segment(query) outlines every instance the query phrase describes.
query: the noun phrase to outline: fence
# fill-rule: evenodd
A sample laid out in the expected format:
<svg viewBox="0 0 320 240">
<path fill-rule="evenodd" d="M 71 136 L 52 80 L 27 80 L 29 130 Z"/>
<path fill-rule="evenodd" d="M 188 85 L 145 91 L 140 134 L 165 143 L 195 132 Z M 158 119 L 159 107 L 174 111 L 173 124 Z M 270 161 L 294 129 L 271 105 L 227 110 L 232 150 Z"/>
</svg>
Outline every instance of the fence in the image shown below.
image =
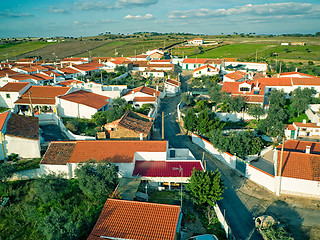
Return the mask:
<svg viewBox="0 0 320 240">
<path fill-rule="evenodd" d="M 214 205 L 214 210 L 220 223 L 222 227 L 225 231 L 227 239 L 236 240 L 235 236 L 234 236 L 230 227 L 226 220 L 225 215 L 226 214 L 222 214 L 222 212 L 220 208 L 218 202 L 215 207 Z"/>
</svg>

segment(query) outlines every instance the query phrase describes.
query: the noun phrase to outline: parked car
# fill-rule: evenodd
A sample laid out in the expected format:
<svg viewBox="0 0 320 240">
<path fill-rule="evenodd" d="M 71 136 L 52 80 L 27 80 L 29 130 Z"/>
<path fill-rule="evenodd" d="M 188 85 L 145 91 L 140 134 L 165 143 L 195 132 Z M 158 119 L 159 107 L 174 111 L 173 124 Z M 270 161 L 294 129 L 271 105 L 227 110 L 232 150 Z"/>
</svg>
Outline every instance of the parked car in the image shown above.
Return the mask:
<svg viewBox="0 0 320 240">
<path fill-rule="evenodd" d="M 218 239 L 215 235 L 209 234 L 206 234 L 202 235 L 194 236 L 188 239 L 189 240 L 218 240 Z"/>
</svg>

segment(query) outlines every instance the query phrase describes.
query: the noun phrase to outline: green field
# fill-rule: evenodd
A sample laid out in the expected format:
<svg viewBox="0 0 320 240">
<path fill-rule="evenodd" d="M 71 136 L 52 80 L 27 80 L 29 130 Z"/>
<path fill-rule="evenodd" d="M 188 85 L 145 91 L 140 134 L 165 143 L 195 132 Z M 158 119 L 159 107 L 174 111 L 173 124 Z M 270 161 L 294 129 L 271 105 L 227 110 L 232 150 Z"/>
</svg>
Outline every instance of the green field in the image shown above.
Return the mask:
<svg viewBox="0 0 320 240">
<path fill-rule="evenodd" d="M 31 42 L 18 43 L 2 44 L 0 46 L 0 60 L 5 60 L 6 58 L 13 59 L 18 56 L 25 53 L 36 50 L 40 49 L 49 45 L 56 44 L 54 43 L 50 43 L 37 41 L 33 41 Z"/>
</svg>

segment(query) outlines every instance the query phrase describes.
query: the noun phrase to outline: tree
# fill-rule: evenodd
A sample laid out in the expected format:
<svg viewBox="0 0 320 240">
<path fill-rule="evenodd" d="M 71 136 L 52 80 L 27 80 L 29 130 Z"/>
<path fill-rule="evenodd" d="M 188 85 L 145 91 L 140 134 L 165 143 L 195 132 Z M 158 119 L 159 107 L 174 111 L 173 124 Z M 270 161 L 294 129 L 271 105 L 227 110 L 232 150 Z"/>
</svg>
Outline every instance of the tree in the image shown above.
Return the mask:
<svg viewBox="0 0 320 240">
<path fill-rule="evenodd" d="M 292 96 L 291 100 L 292 104 L 291 103 L 291 108 L 296 111 L 298 116 L 307 109 L 308 106 L 311 102 L 312 101 L 311 96 L 317 92 L 313 89 L 306 88 L 302 89 L 301 88 L 297 88 L 292 92 Z"/>
<path fill-rule="evenodd" d="M 117 169 L 115 165 L 109 162 L 102 162 L 96 163 L 94 161 L 88 162 L 79 165 L 79 167 L 74 171 L 78 179 L 80 189 L 82 190 L 85 195 L 92 199 L 104 202 L 109 194 L 114 191 L 115 188 L 118 181 Z"/>
<path fill-rule="evenodd" d="M 182 93 L 181 96 L 181 102 L 183 102 L 189 106 L 192 106 L 194 103 L 194 97 L 191 95 L 187 93 Z"/>
<path fill-rule="evenodd" d="M 194 201 L 198 205 L 215 206 L 217 200 L 221 200 L 225 188 L 221 179 L 221 174 L 218 170 L 216 171 L 209 171 L 205 172 L 201 170 L 201 171 L 194 168 L 191 176 L 189 180 L 189 185 L 188 183 L 187 188 L 190 192 L 190 194 Z"/>
<path fill-rule="evenodd" d="M 184 123 L 184 127 L 189 131 L 193 132 L 196 128 L 197 122 L 197 118 L 194 112 L 193 108 L 189 107 L 191 108 L 188 108 L 187 112 L 184 118 L 183 117 Z"/>
<path fill-rule="evenodd" d="M 127 68 L 124 66 L 117 65 L 114 70 L 116 71 L 114 72 L 117 72 L 121 74 L 121 75 L 127 72 Z"/>
<path fill-rule="evenodd" d="M 39 230 L 43 232 L 44 236 L 46 236 L 48 240 L 57 240 L 78 239 L 78 231 L 76 225 L 72 222 L 71 217 L 71 216 L 68 212 L 58 209 L 51 208 L 51 210 L 49 214 L 45 217 L 39 226 Z"/>
<path fill-rule="evenodd" d="M 253 105 L 250 105 L 247 110 L 247 113 L 251 116 L 255 117 L 256 120 L 260 119 L 260 118 L 265 112 L 263 108 L 259 105 L 255 105 L 257 104 Z"/>
<path fill-rule="evenodd" d="M 3 163 L 1 164 L 0 165 L 0 182 L 3 183 L 5 182 L 12 177 L 13 173 L 16 171 L 16 167 L 14 165 L 7 163 Z"/>
<path fill-rule="evenodd" d="M 229 101 L 229 105 L 230 111 L 235 112 L 241 112 L 244 108 L 245 110 L 246 102 L 244 98 L 244 97 L 239 95 L 240 96 L 230 97 L 228 103 Z"/>
</svg>

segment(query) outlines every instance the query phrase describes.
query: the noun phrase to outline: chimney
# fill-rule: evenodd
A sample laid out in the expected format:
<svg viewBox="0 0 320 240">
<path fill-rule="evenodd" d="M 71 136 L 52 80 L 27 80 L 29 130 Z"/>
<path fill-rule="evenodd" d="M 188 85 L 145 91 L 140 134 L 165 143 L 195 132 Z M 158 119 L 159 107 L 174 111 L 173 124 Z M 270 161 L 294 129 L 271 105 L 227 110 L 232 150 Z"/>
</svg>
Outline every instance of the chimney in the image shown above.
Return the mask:
<svg viewBox="0 0 320 240">
<path fill-rule="evenodd" d="M 143 141 L 143 133 L 140 133 L 140 140 Z"/>
<path fill-rule="evenodd" d="M 101 64 L 101 59 L 99 59 L 99 64 Z"/>
<path fill-rule="evenodd" d="M 295 69 L 295 72 L 298 72 L 297 66 Z"/>
<path fill-rule="evenodd" d="M 159 89 L 157 85 L 156 87 L 156 91 L 160 91 L 157 89 Z"/>
<path fill-rule="evenodd" d="M 306 119 L 303 119 L 303 124 L 306 124 Z"/>
<path fill-rule="evenodd" d="M 61 61 L 60 65 L 62 69 L 63 67 L 63 65 Z"/>
<path fill-rule="evenodd" d="M 306 154 L 310 154 L 310 149 L 311 147 L 310 146 L 306 146 L 305 154 L 306 152 Z"/>
</svg>

